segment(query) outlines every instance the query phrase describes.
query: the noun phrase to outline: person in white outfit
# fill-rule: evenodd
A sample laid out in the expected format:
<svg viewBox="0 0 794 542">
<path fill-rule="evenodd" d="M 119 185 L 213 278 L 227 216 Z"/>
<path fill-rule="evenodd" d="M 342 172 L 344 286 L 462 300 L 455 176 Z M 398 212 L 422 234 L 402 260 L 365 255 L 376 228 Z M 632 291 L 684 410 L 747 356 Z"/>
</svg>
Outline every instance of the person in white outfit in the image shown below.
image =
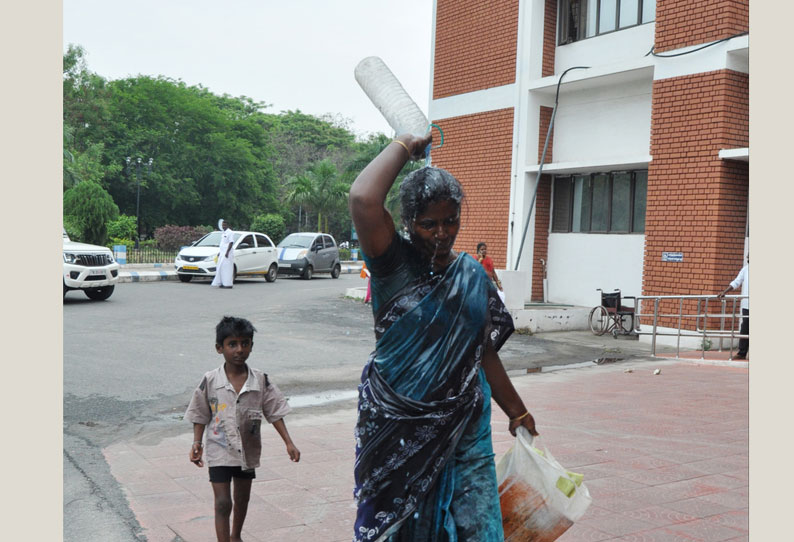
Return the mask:
<svg viewBox="0 0 794 542">
<path fill-rule="evenodd" d="M 225 220 L 220 219 L 218 224 L 223 233 L 221 238 L 215 276 L 211 285 L 214 287 L 229 288 L 233 288 L 234 270 L 234 253 L 233 249 L 234 233 Z"/>
<path fill-rule="evenodd" d="M 741 270 L 735 279 L 730 283 L 728 287 L 717 296 L 722 298 L 728 291 L 736 289 L 741 286 L 741 295 L 744 296 L 741 301 L 742 321 L 740 331 L 742 335 L 749 335 L 749 255 L 748 253 L 746 265 Z M 746 359 L 749 348 L 749 338 L 740 338 L 737 355 L 732 359 Z"/>
</svg>

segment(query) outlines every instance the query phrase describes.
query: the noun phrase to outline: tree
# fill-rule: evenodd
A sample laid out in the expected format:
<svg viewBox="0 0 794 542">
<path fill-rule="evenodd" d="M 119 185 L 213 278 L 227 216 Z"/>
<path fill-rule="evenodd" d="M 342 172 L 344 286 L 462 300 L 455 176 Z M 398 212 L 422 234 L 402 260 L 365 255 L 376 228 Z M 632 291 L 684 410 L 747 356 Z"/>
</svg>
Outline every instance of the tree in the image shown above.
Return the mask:
<svg viewBox="0 0 794 542">
<path fill-rule="evenodd" d="M 109 193 L 93 181 L 83 181 L 66 191 L 63 196 L 63 215 L 80 230 L 81 240 L 92 244 L 104 245 L 107 240 L 107 223 L 118 218 L 119 210 Z"/>
<path fill-rule="evenodd" d="M 270 237 L 273 242 L 278 243 L 286 236 L 286 226 L 283 218 L 281 215 L 273 213 L 266 214 L 255 217 L 251 225 L 251 230 L 258 232 L 264 233 Z"/>
<path fill-rule="evenodd" d="M 351 184 L 360 171 L 391 143 L 393 139 L 383 134 L 373 134 L 365 141 L 357 144 L 355 154 L 345 170 L 344 176 Z M 392 215 L 396 225 L 399 230 L 400 215 L 399 186 L 406 175 L 424 166 L 422 161 L 408 161 L 401 170 L 387 195 L 385 206 Z"/>
<path fill-rule="evenodd" d="M 305 174 L 297 176 L 290 181 L 287 199 L 289 203 L 304 206 L 317 213 L 317 231 L 328 232 L 328 215 L 345 207 L 349 190 L 349 185 L 340 179 L 336 166 L 326 159 L 311 166 Z"/>
</svg>

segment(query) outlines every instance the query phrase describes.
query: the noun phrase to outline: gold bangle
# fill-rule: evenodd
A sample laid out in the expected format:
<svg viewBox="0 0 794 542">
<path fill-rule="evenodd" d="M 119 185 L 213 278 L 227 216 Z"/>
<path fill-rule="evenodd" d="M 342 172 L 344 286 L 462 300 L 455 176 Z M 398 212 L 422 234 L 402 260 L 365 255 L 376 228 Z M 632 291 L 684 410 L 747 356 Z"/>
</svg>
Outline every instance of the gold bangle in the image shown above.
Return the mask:
<svg viewBox="0 0 794 542">
<path fill-rule="evenodd" d="M 407 151 L 409 160 L 411 157 L 411 152 L 407 145 L 403 142 L 397 139 L 394 139 L 393 142 L 397 143 L 400 145 Z"/>
<path fill-rule="evenodd" d="M 530 412 L 526 411 L 525 413 L 515 418 L 512 418 L 509 420 L 511 424 L 513 422 L 519 421 L 528 416 Z"/>
</svg>

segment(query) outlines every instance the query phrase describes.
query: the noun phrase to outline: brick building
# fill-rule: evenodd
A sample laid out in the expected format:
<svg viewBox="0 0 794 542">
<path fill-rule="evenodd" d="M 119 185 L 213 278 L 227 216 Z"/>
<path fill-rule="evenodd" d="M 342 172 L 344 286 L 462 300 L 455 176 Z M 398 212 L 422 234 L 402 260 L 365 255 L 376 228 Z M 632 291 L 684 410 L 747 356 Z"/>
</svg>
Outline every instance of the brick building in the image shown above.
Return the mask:
<svg viewBox="0 0 794 542">
<path fill-rule="evenodd" d="M 433 153 L 433 164 L 450 170 L 462 181 L 467 197 L 457 248 L 473 253 L 477 242 L 485 240 L 498 268 L 525 271 L 527 302 L 544 300 L 544 262 L 547 280 L 546 301 L 593 307 L 600 299 L 596 288 L 621 289 L 625 295 L 669 295 L 718 293 L 736 276 L 747 250 L 748 168 L 748 0 L 493 0 L 435 0 L 429 117 L 445 131 L 445 145 Z M 539 166 L 551 117 L 555 119 L 538 184 Z"/>
</svg>

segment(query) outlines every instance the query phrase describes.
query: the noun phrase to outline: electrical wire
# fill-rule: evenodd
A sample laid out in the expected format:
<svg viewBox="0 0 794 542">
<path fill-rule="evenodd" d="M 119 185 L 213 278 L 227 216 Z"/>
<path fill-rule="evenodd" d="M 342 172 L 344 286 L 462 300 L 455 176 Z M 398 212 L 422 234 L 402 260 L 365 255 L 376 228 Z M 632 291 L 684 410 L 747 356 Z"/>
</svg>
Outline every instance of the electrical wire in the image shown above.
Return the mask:
<svg viewBox="0 0 794 542">
<path fill-rule="evenodd" d="M 695 49 L 679 53 L 669 54 L 659 54 L 654 52 L 655 44 L 649 52 L 644 55 L 645 56 L 652 55 L 659 58 L 670 58 L 675 57 L 682 56 L 700 51 L 704 49 L 735 38 L 749 34 L 749 32 L 745 31 L 704 45 Z"/>
</svg>

